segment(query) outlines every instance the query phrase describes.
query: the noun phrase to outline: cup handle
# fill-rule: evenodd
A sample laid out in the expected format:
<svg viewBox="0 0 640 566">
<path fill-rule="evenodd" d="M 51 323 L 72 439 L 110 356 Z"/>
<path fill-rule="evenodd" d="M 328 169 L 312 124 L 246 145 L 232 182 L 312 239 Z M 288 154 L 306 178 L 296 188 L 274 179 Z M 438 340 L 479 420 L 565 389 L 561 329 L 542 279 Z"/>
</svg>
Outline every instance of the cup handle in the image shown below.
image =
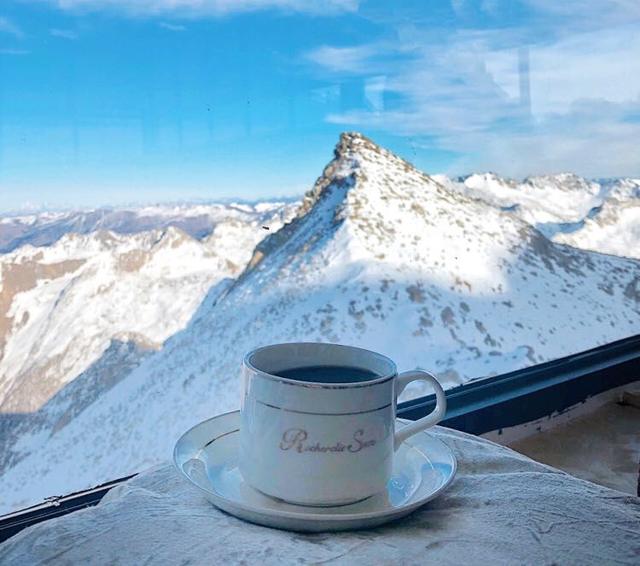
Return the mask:
<svg viewBox="0 0 640 566">
<path fill-rule="evenodd" d="M 396 391 L 395 392 L 396 402 L 398 397 L 410 382 L 418 380 L 429 382 L 434 387 L 436 398 L 436 407 L 432 412 L 416 421 L 410 423 L 394 434 L 394 450 L 397 450 L 402 443 L 408 438 L 413 435 L 437 424 L 444 417 L 446 410 L 446 400 L 445 393 L 441 385 L 433 375 L 425 371 L 419 370 L 413 370 L 400 373 L 395 380 Z"/>
</svg>

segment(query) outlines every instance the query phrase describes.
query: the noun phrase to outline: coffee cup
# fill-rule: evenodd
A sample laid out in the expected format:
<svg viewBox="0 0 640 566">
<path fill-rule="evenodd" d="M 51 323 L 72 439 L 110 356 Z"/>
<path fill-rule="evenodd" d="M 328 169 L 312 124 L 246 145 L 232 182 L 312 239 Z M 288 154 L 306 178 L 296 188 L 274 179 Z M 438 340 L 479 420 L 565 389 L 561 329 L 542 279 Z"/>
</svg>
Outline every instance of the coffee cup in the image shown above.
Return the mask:
<svg viewBox="0 0 640 566">
<path fill-rule="evenodd" d="M 239 469 L 247 484 L 265 494 L 294 504 L 314 506 L 332 506 L 353 503 L 384 491 L 392 473 L 394 453 L 409 437 L 438 423 L 446 412 L 446 398 L 441 385 L 431 374 L 420 370 L 398 373 L 395 363 L 381 354 L 350 346 L 322 343 L 287 343 L 262 347 L 248 353 L 243 360 L 243 386 L 241 412 Z M 436 391 L 436 408 L 425 417 L 396 430 L 396 400 L 407 385 L 414 380 L 428 381 Z"/>
</svg>

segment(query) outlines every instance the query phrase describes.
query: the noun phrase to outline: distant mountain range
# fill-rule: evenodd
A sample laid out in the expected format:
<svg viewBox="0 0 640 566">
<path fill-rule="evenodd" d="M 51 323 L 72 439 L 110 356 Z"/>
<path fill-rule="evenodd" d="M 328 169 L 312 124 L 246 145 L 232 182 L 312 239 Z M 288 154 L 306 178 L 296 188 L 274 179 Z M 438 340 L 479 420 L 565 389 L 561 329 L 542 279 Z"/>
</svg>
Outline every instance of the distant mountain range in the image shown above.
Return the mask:
<svg viewBox="0 0 640 566">
<path fill-rule="evenodd" d="M 596 182 L 569 175 L 530 178 L 518 183 L 489 174 L 456 179 L 428 176 L 360 134 L 342 134 L 332 159 L 312 189 L 297 204 L 223 205 L 76 213 L 0 219 L 0 240 L 9 252 L 1 256 L 0 342 L 0 512 L 131 473 L 168 458 L 177 435 L 197 421 L 238 406 L 238 369 L 243 353 L 258 345 L 293 340 L 322 340 L 360 345 L 391 355 L 403 369 L 419 366 L 433 370 L 447 386 L 540 362 L 636 333 L 640 319 L 640 268 L 639 255 L 640 181 L 629 179 Z"/>
<path fill-rule="evenodd" d="M 571 174 L 565 174 L 531 177 L 519 182 L 502 178 L 492 173 L 487 173 L 452 179 L 439 175 L 433 177 L 448 188 L 513 213 L 532 225 L 553 241 L 588 250 L 629 257 L 640 258 L 640 179 L 627 178 L 590 180 Z"/>
<path fill-rule="evenodd" d="M 153 230 L 162 230 L 171 226 L 179 229 L 194 238 L 200 240 L 211 234 L 218 223 L 233 219 L 243 222 L 250 218 L 259 220 L 261 216 L 268 218 L 271 212 L 287 206 L 288 201 L 246 203 L 242 202 L 230 203 L 180 203 L 160 205 L 152 205 L 135 208 L 103 208 L 83 210 L 73 210 L 12 215 L 0 215 L 0 253 L 6 253 L 28 244 L 35 246 L 48 246 L 55 243 L 66 234 L 72 233 L 82 235 L 98 231 L 110 231 L 123 236 Z"/>
</svg>

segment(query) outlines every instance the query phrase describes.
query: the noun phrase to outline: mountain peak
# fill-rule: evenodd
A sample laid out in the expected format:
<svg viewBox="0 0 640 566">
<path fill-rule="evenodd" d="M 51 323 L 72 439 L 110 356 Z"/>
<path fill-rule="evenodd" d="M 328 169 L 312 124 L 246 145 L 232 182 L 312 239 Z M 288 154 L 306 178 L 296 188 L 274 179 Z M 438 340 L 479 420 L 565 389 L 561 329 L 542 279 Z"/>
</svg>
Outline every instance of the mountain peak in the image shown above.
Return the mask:
<svg viewBox="0 0 640 566">
<path fill-rule="evenodd" d="M 165 247 L 169 246 L 175 248 L 190 240 L 197 241 L 186 232 L 179 227 L 174 225 L 170 225 L 160 231 L 156 243 L 156 244 Z"/>
<path fill-rule="evenodd" d="M 386 160 L 393 162 L 406 170 L 410 169 L 415 170 L 413 165 L 392 152 L 379 145 L 366 136 L 359 132 L 342 132 L 334 151 L 335 160 L 345 159 L 362 161 L 363 160 L 376 162 L 383 165 Z"/>
<path fill-rule="evenodd" d="M 359 178 L 368 176 L 362 171 L 370 166 L 379 170 L 386 169 L 395 170 L 420 176 L 425 180 L 429 179 L 427 175 L 419 171 L 410 163 L 388 150 L 380 146 L 360 132 L 342 132 L 334 149 L 334 158 L 325 168 L 311 190 L 305 193 L 299 215 L 305 215 L 325 193 L 328 188 L 337 186 L 348 189 L 355 186 Z"/>
<path fill-rule="evenodd" d="M 294 218 L 278 231 L 269 235 L 257 245 L 245 271 L 249 272 L 269 254 L 279 248 L 293 236 L 301 223 L 323 199 L 337 189 L 342 189 L 342 197 L 338 201 L 342 200 L 350 188 L 356 185 L 359 170 L 363 162 L 368 160 L 368 154 L 372 153 L 381 154 L 386 151 L 359 132 L 342 132 L 334 149 L 334 157 L 325 167 L 311 189 L 304 194 L 302 201 Z"/>
<path fill-rule="evenodd" d="M 289 251 L 294 248 L 289 244 L 296 238 L 302 247 L 307 247 L 334 228 L 347 221 L 354 233 L 359 232 L 367 240 L 369 232 L 393 231 L 392 221 L 384 216 L 385 205 L 389 203 L 419 195 L 423 203 L 415 208 L 424 212 L 422 206 L 428 207 L 429 198 L 438 201 L 443 199 L 449 204 L 453 199 L 464 200 L 461 195 L 453 194 L 408 162 L 378 145 L 359 132 L 343 132 L 334 150 L 334 158 L 326 166 L 314 185 L 305 195 L 295 217 L 278 231 L 270 235 L 259 243 L 245 272 L 250 271 L 267 256 L 286 246 Z"/>
<path fill-rule="evenodd" d="M 344 132 L 340 134 L 339 140 L 335 148 L 334 153 L 337 158 L 344 156 L 351 153 L 358 152 L 358 150 L 366 149 L 381 152 L 385 151 L 371 140 L 359 132 Z"/>
</svg>

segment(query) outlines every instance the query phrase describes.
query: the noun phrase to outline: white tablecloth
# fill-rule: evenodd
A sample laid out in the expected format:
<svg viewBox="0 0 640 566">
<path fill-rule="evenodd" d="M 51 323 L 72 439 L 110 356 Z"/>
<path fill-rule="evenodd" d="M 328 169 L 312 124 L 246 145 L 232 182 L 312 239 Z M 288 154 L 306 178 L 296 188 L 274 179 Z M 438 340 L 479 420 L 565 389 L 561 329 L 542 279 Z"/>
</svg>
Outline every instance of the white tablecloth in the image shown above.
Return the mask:
<svg viewBox="0 0 640 566">
<path fill-rule="evenodd" d="M 459 461 L 459 475 L 446 493 L 406 519 L 373 530 L 320 534 L 291 533 L 249 524 L 217 510 L 168 465 L 153 468 L 111 491 L 99 505 L 33 526 L 0 545 L 0 564 L 54 563 L 59 564 L 95 563 L 104 564 L 303 564 L 314 563 L 357 564 L 521 564 L 640 564 L 640 498 L 596 486 L 535 462 L 512 451 L 479 438 L 437 427 L 435 433 L 453 449 Z"/>
</svg>

